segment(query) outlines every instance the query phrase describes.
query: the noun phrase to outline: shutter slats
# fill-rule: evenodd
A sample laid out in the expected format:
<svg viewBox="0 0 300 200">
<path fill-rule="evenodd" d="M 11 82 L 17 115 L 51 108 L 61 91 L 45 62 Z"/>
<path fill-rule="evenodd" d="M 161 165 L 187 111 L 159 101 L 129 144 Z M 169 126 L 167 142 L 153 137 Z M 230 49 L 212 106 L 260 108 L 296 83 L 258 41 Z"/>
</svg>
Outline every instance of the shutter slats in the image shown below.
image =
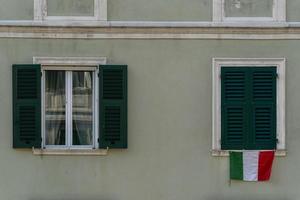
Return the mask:
<svg viewBox="0 0 300 200">
<path fill-rule="evenodd" d="M 276 149 L 276 75 L 276 67 L 221 67 L 221 103 L 222 107 L 221 112 L 221 148 L 225 150 L 230 149 Z"/>
<path fill-rule="evenodd" d="M 270 69 L 264 69 L 254 68 L 252 73 L 253 87 L 253 93 L 254 101 L 261 100 L 271 100 L 272 102 L 276 88 L 272 87 L 274 86 L 274 81 L 276 72 L 273 70 L 269 68 Z"/>
<path fill-rule="evenodd" d="M 276 144 L 275 140 L 276 136 L 276 67 L 268 67 L 266 68 L 254 68 L 252 71 L 252 77 L 253 85 L 252 89 L 253 93 L 253 98 L 252 102 L 253 106 L 253 118 L 254 116 L 253 123 L 254 135 L 253 141 L 254 145 L 253 146 L 254 149 L 276 149 Z"/>
<path fill-rule="evenodd" d="M 224 131 L 222 135 L 222 149 L 238 148 L 243 146 L 244 136 L 244 110 L 242 107 L 238 107 L 226 106 L 224 109 L 222 123 L 224 123 Z"/>
<path fill-rule="evenodd" d="M 100 119 L 99 148 L 127 148 L 127 66 L 109 65 L 101 65 L 100 68 Z"/>
<path fill-rule="evenodd" d="M 246 88 L 245 86 L 246 76 L 245 71 L 237 70 L 234 68 L 222 68 L 221 73 L 222 81 L 222 85 L 221 89 L 222 93 L 221 95 L 222 103 L 222 118 L 221 122 L 222 126 L 222 141 L 221 143 L 222 149 L 240 149 L 243 147 L 245 131 L 245 108 L 243 102 L 245 99 Z"/>
<path fill-rule="evenodd" d="M 103 85 L 106 87 L 103 87 L 103 98 L 106 99 L 121 99 L 124 97 L 123 92 L 123 74 L 122 70 L 109 69 L 105 69 L 104 71 L 103 69 Z"/>
<path fill-rule="evenodd" d="M 13 131 L 13 147 L 16 148 L 40 148 L 41 144 L 41 90 L 40 65 L 13 65 Z"/>
<path fill-rule="evenodd" d="M 224 72 L 223 76 L 222 74 L 225 89 L 224 87 L 225 96 L 226 100 L 241 100 L 244 98 L 245 88 L 245 83 L 244 85 L 245 77 L 245 73 L 243 72 L 234 71 L 230 72 Z"/>
</svg>

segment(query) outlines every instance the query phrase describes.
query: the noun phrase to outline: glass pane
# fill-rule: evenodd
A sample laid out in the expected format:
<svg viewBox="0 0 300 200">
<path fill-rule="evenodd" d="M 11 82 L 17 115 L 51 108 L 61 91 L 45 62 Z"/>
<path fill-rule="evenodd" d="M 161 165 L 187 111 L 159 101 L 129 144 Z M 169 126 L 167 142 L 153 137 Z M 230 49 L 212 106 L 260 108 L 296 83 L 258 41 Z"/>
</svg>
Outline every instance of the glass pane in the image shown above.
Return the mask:
<svg viewBox="0 0 300 200">
<path fill-rule="evenodd" d="M 50 16 L 94 16 L 94 0 L 47 0 L 47 15 Z"/>
<path fill-rule="evenodd" d="M 75 71 L 77 72 L 73 72 L 73 86 L 72 91 L 73 103 L 72 107 L 73 115 L 73 145 L 93 145 L 93 128 L 92 124 L 93 120 L 93 111 L 92 113 L 93 107 L 93 72 Z"/>
<path fill-rule="evenodd" d="M 66 110 L 65 105 L 65 71 L 46 71 L 45 80 L 45 118 L 46 140 L 46 145 L 65 145 L 65 114 Z"/>
<path fill-rule="evenodd" d="M 273 0 L 225 0 L 225 13 L 226 17 L 272 17 L 273 13 Z"/>
</svg>

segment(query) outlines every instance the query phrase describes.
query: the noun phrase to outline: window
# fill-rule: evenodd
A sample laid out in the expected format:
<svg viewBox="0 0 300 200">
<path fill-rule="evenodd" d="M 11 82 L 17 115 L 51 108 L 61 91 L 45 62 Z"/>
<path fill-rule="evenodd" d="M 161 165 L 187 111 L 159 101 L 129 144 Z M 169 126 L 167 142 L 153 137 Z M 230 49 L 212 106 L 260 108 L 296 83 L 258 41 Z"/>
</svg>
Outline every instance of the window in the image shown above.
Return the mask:
<svg viewBox="0 0 300 200">
<path fill-rule="evenodd" d="M 218 22 L 228 22 L 259 21 L 282 22 L 286 21 L 286 0 L 213 0 L 213 21 Z"/>
<path fill-rule="evenodd" d="M 34 20 L 71 20 L 75 21 L 80 20 L 107 21 L 107 0 L 34 0 Z"/>
<path fill-rule="evenodd" d="M 212 141 L 213 155 L 221 155 L 228 150 L 237 150 L 246 149 L 250 150 L 273 149 L 284 152 L 285 148 L 285 89 L 285 59 L 242 59 L 216 58 L 213 62 L 213 136 Z"/>
<path fill-rule="evenodd" d="M 17 65 L 13 65 L 13 87 L 14 131 L 13 144 L 14 148 L 29 148 L 33 147 L 47 149 L 82 149 L 113 148 L 127 148 L 127 66 L 123 65 L 105 65 L 106 58 L 54 58 L 36 57 L 33 62 L 39 64 Z"/>
<path fill-rule="evenodd" d="M 44 118 L 43 122 L 44 124 L 43 128 L 44 138 L 43 146 L 47 148 L 56 148 L 60 147 L 65 148 L 96 148 L 95 138 L 97 138 L 97 132 L 95 124 L 96 110 L 96 103 L 98 100 L 95 95 L 95 91 L 96 81 L 95 76 L 96 72 L 96 68 L 84 69 L 76 70 L 75 66 L 72 72 L 71 69 L 65 70 L 52 70 L 50 66 L 49 68 L 43 68 L 43 82 L 44 87 L 42 93 L 44 101 L 42 110 Z"/>
</svg>

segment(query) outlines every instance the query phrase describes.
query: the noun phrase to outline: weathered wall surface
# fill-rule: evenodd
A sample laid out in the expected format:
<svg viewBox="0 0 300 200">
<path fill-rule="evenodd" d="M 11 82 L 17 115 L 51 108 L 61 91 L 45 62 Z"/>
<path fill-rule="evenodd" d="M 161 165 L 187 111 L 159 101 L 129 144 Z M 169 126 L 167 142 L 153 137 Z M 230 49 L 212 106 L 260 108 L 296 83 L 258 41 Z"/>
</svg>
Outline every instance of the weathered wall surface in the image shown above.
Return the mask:
<svg viewBox="0 0 300 200">
<path fill-rule="evenodd" d="M 234 0 L 228 0 L 224 1 L 224 8 L 226 17 L 272 17 L 273 4 L 274 0 L 242 0 L 238 1 Z"/>
<path fill-rule="evenodd" d="M 288 1 L 287 2 L 287 21 L 291 21 L 296 22 L 300 21 L 300 14 L 299 10 L 300 6 L 300 1 L 295 0 L 291 1 L 292 0 Z"/>
<path fill-rule="evenodd" d="M 300 78 L 299 53 L 300 41 L 273 41 L 189 40 L 100 40 L 0 39 L 0 145 L 0 199 L 13 200 L 135 200 L 180 200 L 184 199 L 205 200 L 296 200 L 300 198 L 299 184 L 300 176 L 298 172 L 300 167 L 299 145 L 300 95 L 298 91 Z M 129 150 L 111 150 L 108 156 L 101 157 L 89 156 L 57 156 L 47 157 L 33 156 L 31 151 L 12 150 L 12 64 L 21 63 L 32 63 L 32 56 L 106 56 L 109 63 L 121 63 L 128 64 L 128 92 L 128 117 Z M 212 128 L 211 124 L 212 106 L 212 57 L 287 57 L 287 136 L 288 156 L 275 159 L 272 181 L 265 183 L 251 183 L 233 182 L 229 187 L 228 176 L 228 158 L 212 157 L 210 153 Z"/>
<path fill-rule="evenodd" d="M 212 0 L 163 0 L 165 1 L 157 0 L 108 0 L 108 20 L 133 21 L 184 21 L 212 21 Z M 0 20 L 29 20 L 33 19 L 33 0 L 0 0 Z M 287 21 L 300 21 L 300 14 L 299 10 L 300 6 L 300 1 L 294 0 L 289 0 L 287 3 Z M 86 6 L 79 6 L 77 15 L 88 12 Z M 60 6 L 59 10 L 53 11 L 53 13 L 63 13 Z M 257 16 L 265 15 L 260 13 Z M 55 8 L 55 3 L 54 1 L 53 8 Z M 261 10 L 257 11 L 261 13 Z"/>
<path fill-rule="evenodd" d="M 139 21 L 143 20 L 148 21 L 186 21 L 212 21 L 212 0 L 163 0 L 165 1 L 158 0 L 154 0 L 150 1 L 146 0 L 116 0 L 112 1 L 108 1 L 108 20 L 128 20 Z"/>
<path fill-rule="evenodd" d="M 48 15 L 51 16 L 93 16 L 94 12 L 94 0 L 62 0 L 64 1 L 58 0 L 49 0 L 51 1 L 47 1 Z"/>
<path fill-rule="evenodd" d="M 34 15 L 33 0 L 0 0 L 0 20 L 32 20 Z"/>
</svg>

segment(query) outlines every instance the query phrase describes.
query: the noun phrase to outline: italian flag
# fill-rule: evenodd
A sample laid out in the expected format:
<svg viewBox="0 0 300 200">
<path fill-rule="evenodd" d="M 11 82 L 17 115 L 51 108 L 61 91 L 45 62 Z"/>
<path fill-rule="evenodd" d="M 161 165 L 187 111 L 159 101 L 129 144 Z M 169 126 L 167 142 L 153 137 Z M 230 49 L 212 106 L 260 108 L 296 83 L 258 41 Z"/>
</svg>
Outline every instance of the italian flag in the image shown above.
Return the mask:
<svg viewBox="0 0 300 200">
<path fill-rule="evenodd" d="M 268 181 L 270 178 L 273 160 L 274 160 L 274 151 L 244 151 L 242 152 L 230 152 L 230 179 L 248 181 Z"/>
</svg>

